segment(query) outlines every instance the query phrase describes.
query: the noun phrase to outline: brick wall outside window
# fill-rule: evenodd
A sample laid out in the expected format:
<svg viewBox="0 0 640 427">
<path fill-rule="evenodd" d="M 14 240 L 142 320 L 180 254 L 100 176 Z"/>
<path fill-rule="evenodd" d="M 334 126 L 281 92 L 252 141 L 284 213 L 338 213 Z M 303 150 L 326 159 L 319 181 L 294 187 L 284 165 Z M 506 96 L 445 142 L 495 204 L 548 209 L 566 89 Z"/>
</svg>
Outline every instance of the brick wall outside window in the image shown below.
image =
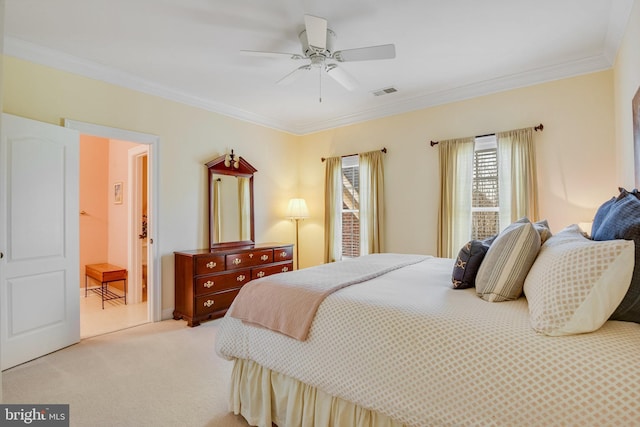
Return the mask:
<svg viewBox="0 0 640 427">
<path fill-rule="evenodd" d="M 360 257 L 360 233 L 359 210 L 359 170 L 358 155 L 343 158 L 342 165 L 342 180 L 343 184 L 342 189 L 342 198 L 343 202 L 342 211 L 342 258 Z"/>
</svg>

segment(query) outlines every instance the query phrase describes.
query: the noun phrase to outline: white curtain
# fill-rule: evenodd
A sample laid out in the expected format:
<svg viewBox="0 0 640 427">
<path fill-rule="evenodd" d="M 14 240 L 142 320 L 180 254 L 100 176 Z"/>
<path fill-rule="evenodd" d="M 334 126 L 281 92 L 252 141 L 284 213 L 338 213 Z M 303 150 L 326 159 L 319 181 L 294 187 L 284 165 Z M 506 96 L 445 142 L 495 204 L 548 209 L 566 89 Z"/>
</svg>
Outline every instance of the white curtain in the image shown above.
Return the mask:
<svg viewBox="0 0 640 427">
<path fill-rule="evenodd" d="M 214 179 L 213 192 L 212 198 L 213 202 L 211 207 L 212 211 L 213 223 L 213 230 L 211 230 L 211 242 L 217 243 L 221 243 L 222 234 L 221 211 L 221 180 L 220 178 Z"/>
<path fill-rule="evenodd" d="M 374 253 L 380 253 L 384 251 L 384 184 L 383 161 L 383 152 L 379 150 L 360 154 L 359 158 L 360 190 L 360 254 L 363 255 Z"/>
<path fill-rule="evenodd" d="M 251 232 L 250 227 L 251 223 L 250 212 L 250 178 L 244 177 L 238 177 L 238 187 L 239 213 L 240 223 L 239 227 L 240 236 L 240 240 L 251 240 Z"/>
<path fill-rule="evenodd" d="M 439 223 L 437 241 L 437 257 L 453 258 L 457 254 L 461 247 L 471 239 L 472 176 L 473 172 L 474 146 L 474 137 L 469 137 L 444 141 L 440 141 L 438 146 L 440 171 L 440 203 L 438 219 Z"/>
<path fill-rule="evenodd" d="M 341 259 L 342 249 L 342 221 L 341 217 L 342 207 L 342 159 L 339 157 L 326 158 L 325 165 L 325 224 L 324 259 L 325 263 L 338 261 Z"/>
<path fill-rule="evenodd" d="M 538 197 L 535 154 L 532 135 L 534 128 L 527 128 L 497 133 L 499 189 L 500 221 L 500 230 L 504 229 L 513 222 L 523 217 L 527 217 L 532 221 L 538 221 Z"/>
</svg>

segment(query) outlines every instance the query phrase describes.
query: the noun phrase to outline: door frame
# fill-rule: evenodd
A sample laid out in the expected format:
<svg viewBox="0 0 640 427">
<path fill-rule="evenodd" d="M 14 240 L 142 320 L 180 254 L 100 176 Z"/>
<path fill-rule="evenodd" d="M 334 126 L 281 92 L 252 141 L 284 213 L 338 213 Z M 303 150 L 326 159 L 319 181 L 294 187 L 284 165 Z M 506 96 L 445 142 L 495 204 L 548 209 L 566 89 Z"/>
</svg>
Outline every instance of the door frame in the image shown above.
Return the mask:
<svg viewBox="0 0 640 427">
<path fill-rule="evenodd" d="M 148 291 L 147 301 L 148 305 L 148 321 L 155 322 L 162 320 L 161 306 L 162 298 L 162 292 L 160 266 L 158 259 L 157 242 L 159 238 L 158 228 L 159 218 L 159 154 L 160 140 L 159 136 L 89 123 L 65 118 L 64 127 L 77 130 L 82 134 L 91 135 L 106 138 L 148 145 L 148 195 L 149 199 L 148 212 L 149 219 L 148 234 L 149 238 L 148 253 L 148 283 L 147 287 Z"/>
<path fill-rule="evenodd" d="M 3 105 L 3 88 L 4 80 L 3 76 L 4 48 L 4 33 L 5 11 L 5 0 L 0 0 L 0 27 L 2 27 L 3 31 L 0 31 L 0 106 Z M 2 373 L 0 369 L 0 403 L 4 402 L 3 401 L 2 382 Z M 0 137 L 2 137 L 2 130 L 0 126 Z M 0 297 L 0 306 L 2 305 L 1 296 Z M 2 323 L 0 319 L 0 328 L 2 327 Z M 2 362 L 0 358 L 0 366 Z"/>
<path fill-rule="evenodd" d="M 143 254 L 140 248 L 140 239 L 138 235 L 138 227 L 142 211 L 141 199 L 142 177 L 141 158 L 149 156 L 149 146 L 142 144 L 128 150 L 128 187 L 127 191 L 128 199 L 128 264 L 129 270 L 128 283 L 131 285 L 129 289 L 130 299 L 131 303 L 138 303 L 142 301 L 142 282 L 141 284 L 142 271 L 141 267 Z M 147 245 L 147 258 L 148 252 L 149 245 Z"/>
</svg>

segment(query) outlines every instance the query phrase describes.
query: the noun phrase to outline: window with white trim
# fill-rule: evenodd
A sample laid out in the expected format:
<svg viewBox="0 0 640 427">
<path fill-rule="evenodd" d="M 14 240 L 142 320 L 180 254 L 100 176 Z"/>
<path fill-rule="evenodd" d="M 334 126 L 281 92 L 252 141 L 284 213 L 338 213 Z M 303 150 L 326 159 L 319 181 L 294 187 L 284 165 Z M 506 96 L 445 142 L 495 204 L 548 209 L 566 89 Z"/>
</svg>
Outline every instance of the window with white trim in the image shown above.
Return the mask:
<svg viewBox="0 0 640 427">
<path fill-rule="evenodd" d="M 495 135 L 476 137 L 474 148 L 474 156 L 472 190 L 472 206 L 471 210 L 472 220 L 472 234 L 471 238 L 481 240 L 499 233 L 499 185 L 498 172 L 497 141 Z"/>
<path fill-rule="evenodd" d="M 359 155 L 342 157 L 342 258 L 350 258 L 360 256 L 360 226 L 359 203 L 359 193 L 360 189 L 359 180 Z"/>
</svg>

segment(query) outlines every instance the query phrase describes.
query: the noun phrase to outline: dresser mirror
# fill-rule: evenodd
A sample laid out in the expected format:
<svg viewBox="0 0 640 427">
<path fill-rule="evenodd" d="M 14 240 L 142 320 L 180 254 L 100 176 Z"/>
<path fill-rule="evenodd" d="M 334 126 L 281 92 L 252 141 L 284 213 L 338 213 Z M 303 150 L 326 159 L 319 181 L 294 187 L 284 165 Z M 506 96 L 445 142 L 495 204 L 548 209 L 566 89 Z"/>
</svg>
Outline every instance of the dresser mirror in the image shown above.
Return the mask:
<svg viewBox="0 0 640 427">
<path fill-rule="evenodd" d="M 241 157 L 234 155 L 232 150 L 231 155 L 223 155 L 207 163 L 208 173 L 208 185 L 209 247 L 211 249 L 244 244 L 249 245 L 255 243 L 254 220 L 253 175 L 257 170 Z"/>
</svg>

